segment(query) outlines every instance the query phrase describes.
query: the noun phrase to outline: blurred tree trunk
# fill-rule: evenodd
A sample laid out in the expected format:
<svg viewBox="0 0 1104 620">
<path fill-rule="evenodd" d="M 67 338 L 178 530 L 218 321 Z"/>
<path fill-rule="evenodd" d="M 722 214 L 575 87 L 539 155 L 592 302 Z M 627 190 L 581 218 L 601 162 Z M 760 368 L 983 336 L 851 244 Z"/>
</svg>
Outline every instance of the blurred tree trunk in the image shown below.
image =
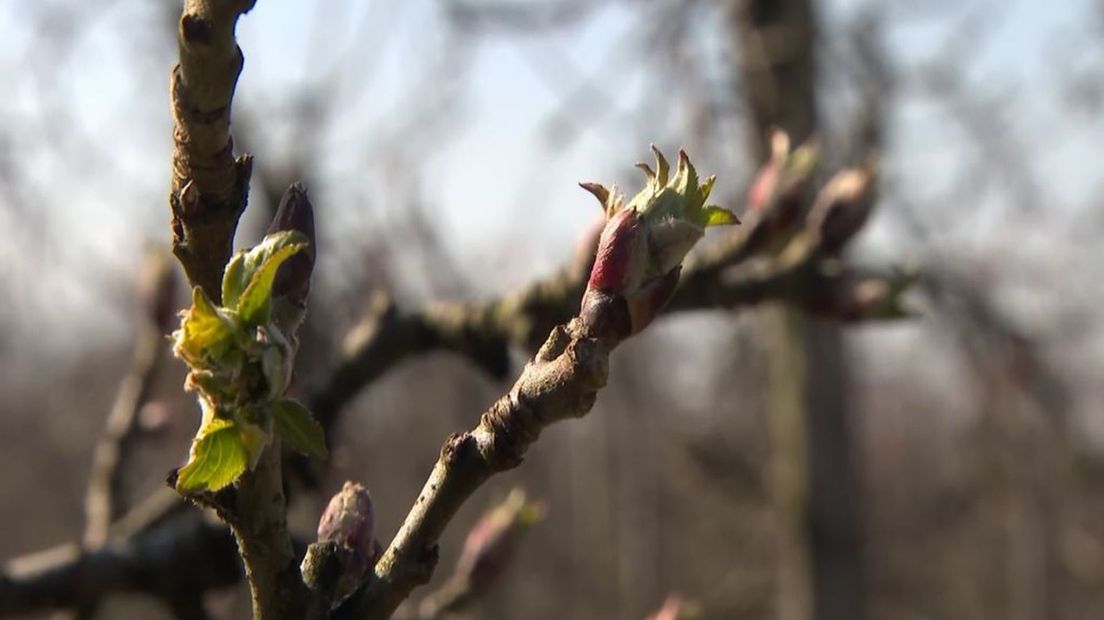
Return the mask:
<svg viewBox="0 0 1104 620">
<path fill-rule="evenodd" d="M 840 327 L 787 308 L 770 308 L 764 322 L 769 360 L 768 426 L 771 444 L 770 485 L 780 530 L 777 593 L 777 616 L 783 620 L 861 620 L 866 617 L 861 533 L 863 525 L 856 459 L 846 401 L 847 367 Z M 740 50 L 740 76 L 751 112 L 752 153 L 759 163 L 769 157 L 768 133 L 775 126 L 788 132 L 794 145 L 814 135 L 817 126 L 815 41 L 816 21 L 811 0 L 731 0 L 729 28 Z"/>
</svg>

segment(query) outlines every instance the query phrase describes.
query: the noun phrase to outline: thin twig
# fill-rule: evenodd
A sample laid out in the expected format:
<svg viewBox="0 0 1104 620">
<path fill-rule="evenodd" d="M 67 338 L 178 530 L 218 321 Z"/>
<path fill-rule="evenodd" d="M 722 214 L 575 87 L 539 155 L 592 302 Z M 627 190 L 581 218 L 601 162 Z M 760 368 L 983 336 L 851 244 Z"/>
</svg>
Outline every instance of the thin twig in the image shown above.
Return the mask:
<svg viewBox="0 0 1104 620">
<path fill-rule="evenodd" d="M 593 243 L 587 243 L 570 264 L 552 276 L 486 304 L 439 303 L 414 312 L 398 310 L 388 299 L 378 300 L 361 323 L 346 339 L 346 353 L 340 365 L 306 396 L 308 406 L 322 425 L 330 430 L 344 405 L 362 389 L 405 358 L 437 350 L 453 351 L 467 358 L 497 379 L 505 378 L 509 371 L 509 349 L 512 344 L 528 351 L 535 350 L 552 327 L 570 319 L 580 300 L 593 257 Z"/>
<path fill-rule="evenodd" d="M 555 328 L 534 359 L 529 363 L 511 390 L 484 413 L 477 427 L 468 432 L 452 436 L 445 444 L 435 467 L 407 518 L 380 560 L 361 597 L 343 609 L 343 618 L 389 618 L 414 587 L 428 582 L 437 561 L 437 543 L 447 524 L 472 493 L 494 474 L 517 466 L 529 446 L 546 426 L 556 421 L 584 415 L 592 408 L 598 391 L 607 381 L 609 354 L 620 341 L 613 326 L 626 324 L 627 316 L 615 317 L 615 313 L 628 313 L 623 305 L 610 304 L 588 324 L 577 318 L 566 325 Z"/>
<path fill-rule="evenodd" d="M 135 438 L 139 413 L 148 400 L 154 382 L 163 367 L 164 351 L 168 344 L 164 335 L 166 323 L 172 312 L 175 281 L 173 268 L 161 254 L 153 254 L 147 261 L 140 288 L 143 305 L 137 338 L 130 367 L 122 381 L 100 437 L 95 448 L 85 501 L 85 529 L 83 538 L 85 546 L 95 549 L 107 541 L 111 524 L 123 510 L 119 495 L 125 461 Z"/>
<path fill-rule="evenodd" d="M 554 422 L 587 414 L 593 405 L 598 390 L 606 384 L 609 355 L 620 341 L 612 329 L 620 319 L 600 316 L 588 325 L 577 317 L 565 326 L 557 326 L 509 392 L 482 415 L 479 425 L 473 430 L 449 438 L 417 501 L 380 561 L 360 598 L 342 609 L 341 618 L 388 619 L 416 586 L 427 583 L 437 562 L 437 543 L 447 524 L 472 493 L 493 475 L 519 465 L 526 450 L 545 427 Z M 785 283 L 807 267 L 811 251 L 785 269 L 769 272 L 764 278 L 744 280 L 738 291 L 754 291 L 753 299 L 759 299 L 759 291 L 778 292 L 790 289 Z M 742 299 L 719 297 L 727 301 L 736 302 Z M 704 294 L 705 288 L 689 289 Z"/>
</svg>

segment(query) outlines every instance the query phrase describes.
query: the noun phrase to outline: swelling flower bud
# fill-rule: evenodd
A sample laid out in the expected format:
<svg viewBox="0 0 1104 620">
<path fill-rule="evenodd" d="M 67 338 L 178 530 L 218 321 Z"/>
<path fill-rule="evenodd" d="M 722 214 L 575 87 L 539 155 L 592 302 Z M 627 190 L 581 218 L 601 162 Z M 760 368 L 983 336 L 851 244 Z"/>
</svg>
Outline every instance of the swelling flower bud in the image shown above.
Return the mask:
<svg viewBox="0 0 1104 620">
<path fill-rule="evenodd" d="M 777 251 L 796 233 L 804 216 L 808 211 L 809 200 L 817 164 L 817 154 L 815 145 L 809 142 L 792 151 L 789 136 L 781 130 L 775 130 L 771 138 L 771 159 L 760 168 L 747 194 L 747 213 L 751 219 L 747 239 L 744 244 L 744 252 L 748 254 Z"/>
<path fill-rule="evenodd" d="M 318 541 L 331 541 L 356 550 L 368 558 L 372 552 L 374 521 L 374 507 L 370 494 L 364 486 L 358 483 L 347 481 L 340 492 L 333 496 L 321 517 L 317 531 Z"/>
<path fill-rule="evenodd" d="M 312 272 L 316 257 L 316 243 L 313 207 L 303 186 L 296 183 L 291 185 L 283 195 L 276 214 L 268 230 L 268 234 L 286 231 L 294 231 L 300 233 L 308 244 L 304 249 L 287 259 L 280 267 L 273 283 L 272 293 L 273 313 L 276 321 L 287 334 L 295 334 L 304 316 L 310 289 Z"/>
<path fill-rule="evenodd" d="M 458 562 L 454 578 L 465 584 L 470 595 L 483 593 L 501 578 L 511 562 L 521 534 L 529 527 L 543 518 L 544 510 L 542 505 L 527 501 L 524 491 L 515 488 L 503 502 L 489 511 L 474 525 L 465 541 L 461 557 Z"/>
<path fill-rule="evenodd" d="M 374 519 L 374 507 L 368 491 L 361 484 L 347 481 L 340 492 L 332 497 L 320 520 L 317 533 L 319 540 L 309 546 L 300 568 L 305 582 L 311 589 L 326 591 L 332 607 L 337 607 L 363 583 L 379 555 L 379 544 L 373 539 Z"/>
<path fill-rule="evenodd" d="M 873 161 L 869 161 L 860 168 L 843 170 L 835 174 L 819 192 L 809 217 L 809 225 L 820 238 L 820 251 L 829 255 L 837 255 L 850 240 L 863 227 L 870 215 L 874 202 L 874 192 L 875 178 Z"/>
<path fill-rule="evenodd" d="M 680 150 L 675 176 L 670 177 L 669 163 L 655 146 L 656 171 L 645 163 L 637 163 L 646 176 L 646 186 L 625 206 L 623 197 L 615 187 L 611 190 L 595 183 L 579 184 L 598 199 L 606 213 L 607 221 L 600 237 L 596 256 L 582 305 L 581 317 L 592 331 L 626 337 L 642 330 L 668 301 L 677 283 L 679 269 L 684 258 L 708 226 L 739 223 L 730 211 L 706 203 L 715 180 L 712 175 L 700 183 L 696 171 L 685 152 Z M 611 307 L 624 303 L 628 321 L 610 321 Z"/>
</svg>

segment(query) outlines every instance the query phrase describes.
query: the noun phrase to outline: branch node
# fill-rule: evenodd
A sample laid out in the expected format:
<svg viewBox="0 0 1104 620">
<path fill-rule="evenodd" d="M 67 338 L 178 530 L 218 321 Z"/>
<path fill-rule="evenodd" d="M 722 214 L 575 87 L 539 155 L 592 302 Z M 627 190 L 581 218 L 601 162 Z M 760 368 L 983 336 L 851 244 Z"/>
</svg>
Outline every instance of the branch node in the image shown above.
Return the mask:
<svg viewBox="0 0 1104 620">
<path fill-rule="evenodd" d="M 186 44 L 194 46 L 199 45 L 205 45 L 209 43 L 211 39 L 212 26 L 210 22 L 202 17 L 194 14 L 186 13 L 182 15 L 180 23 L 180 34 L 181 38 Z"/>
</svg>

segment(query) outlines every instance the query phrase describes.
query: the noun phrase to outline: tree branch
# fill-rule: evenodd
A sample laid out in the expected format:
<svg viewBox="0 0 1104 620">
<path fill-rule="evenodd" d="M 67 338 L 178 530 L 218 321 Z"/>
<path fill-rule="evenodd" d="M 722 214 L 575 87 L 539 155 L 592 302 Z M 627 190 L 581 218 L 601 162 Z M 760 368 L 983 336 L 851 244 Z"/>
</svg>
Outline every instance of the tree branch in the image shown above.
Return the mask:
<svg viewBox="0 0 1104 620">
<path fill-rule="evenodd" d="M 95 450 L 85 498 L 85 530 L 83 539 L 86 547 L 94 549 L 107 541 L 111 524 L 123 510 L 118 494 L 122 480 L 122 467 L 134 439 L 139 412 L 148 400 L 153 383 L 162 368 L 162 355 L 167 344 L 164 334 L 173 312 L 173 295 L 176 284 L 175 273 L 165 253 L 154 253 L 147 259 L 139 291 L 144 310 L 130 368 L 122 381 Z"/>
<path fill-rule="evenodd" d="M 654 313 L 657 298 L 661 305 L 671 294 L 681 266 L 643 286 L 631 277 L 640 260 L 635 239 L 654 234 L 636 212 L 617 212 L 620 202 L 613 200 L 615 207 L 605 228 L 578 315 L 565 325 L 556 326 L 509 392 L 483 414 L 476 429 L 450 437 L 417 500 L 358 598 L 340 610 L 340 618 L 388 619 L 416 586 L 428 582 L 436 564 L 439 537 L 465 500 L 493 474 L 514 468 L 545 427 L 559 420 L 585 415 L 593 406 L 598 390 L 606 384 L 610 352 L 625 338 L 647 325 Z M 883 294 L 855 296 L 855 287 L 845 287 L 837 252 L 862 226 L 870 207 L 870 170 L 841 171 L 820 191 L 808 217 L 785 236 L 777 239 L 780 249 L 763 260 L 740 266 L 735 277 L 729 275 L 731 256 L 740 254 L 756 228 L 696 262 L 676 299 L 686 307 L 728 307 L 770 298 L 783 299 L 807 309 L 860 318 L 869 310 L 896 306 L 899 288 L 883 285 Z M 808 295 L 809 283 L 827 283 L 843 290 L 826 299 Z M 662 263 L 662 253 L 648 253 L 649 266 Z M 598 199 L 609 204 L 609 193 L 599 186 Z M 688 247 L 676 257 L 680 263 Z"/>
<path fill-rule="evenodd" d="M 376 566 L 373 575 L 359 599 L 341 609 L 340 618 L 389 618 L 414 587 L 428 582 L 437 561 L 437 541 L 463 502 L 491 476 L 519 465 L 527 449 L 545 427 L 556 421 L 585 415 L 592 408 L 598 390 L 606 384 L 609 355 L 624 336 L 625 306 L 609 303 L 585 320 L 576 316 L 565 326 L 556 326 L 533 360 L 529 362 L 511 390 L 482 415 L 479 425 L 471 431 L 453 436 L 443 446 L 439 459 L 400 530 Z M 781 296 L 794 289 L 791 285 L 796 278 L 803 277 L 816 254 L 812 242 L 782 267 L 734 281 L 730 286 L 709 287 L 707 282 L 716 280 L 725 254 L 718 254 L 714 261 L 700 262 L 681 296 L 686 307 L 753 303 L 775 294 Z"/>
<path fill-rule="evenodd" d="M 545 427 L 556 421 L 584 415 L 592 408 L 598 390 L 606 384 L 609 354 L 620 341 L 623 331 L 615 326 L 628 324 L 626 306 L 609 303 L 588 322 L 576 318 L 566 325 L 555 328 L 534 359 L 528 364 L 511 390 L 482 415 L 479 425 L 471 431 L 452 436 L 444 445 L 437 463 L 407 518 L 380 560 L 361 597 L 354 604 L 344 608 L 342 617 L 389 618 L 414 587 L 427 582 L 437 561 L 437 542 L 447 524 L 472 493 L 494 474 L 517 466 L 529 446 Z"/>
<path fill-rule="evenodd" d="M 234 38 L 238 17 L 253 8 L 256 0 L 186 0 L 178 31 L 180 61 L 172 73 L 171 98 L 174 121 L 174 141 L 171 204 L 173 219 L 173 248 L 193 285 L 202 287 L 213 302 L 221 303 L 221 278 L 230 255 L 237 222 L 246 205 L 251 164 L 249 156 L 234 158 L 230 124 L 232 98 L 244 57 Z M 231 526 L 237 538 L 251 586 L 255 619 L 261 620 L 301 617 L 297 604 L 306 602 L 306 591 L 299 577 L 286 523 L 279 442 L 274 440 L 265 450 L 254 470 L 243 476 L 236 490 L 209 499 Z"/>
<path fill-rule="evenodd" d="M 403 359 L 436 350 L 451 351 L 464 356 L 499 380 L 508 372 L 508 352 L 511 346 L 532 353 L 540 346 L 543 337 L 557 325 L 567 322 L 578 306 L 593 262 L 597 236 L 588 234 L 572 261 L 557 273 L 506 296 L 483 304 L 439 303 L 419 311 L 399 311 L 387 300 L 375 304 L 360 325 L 346 338 L 346 355 L 328 378 L 309 391 L 305 401 L 318 420 L 330 433 L 344 404 Z M 826 273 L 820 267 L 822 239 L 813 224 L 784 263 L 781 259 L 764 260 L 753 266 L 746 265 L 764 243 L 764 234 L 778 234 L 752 217 L 743 226 L 688 258 L 679 286 L 664 312 L 743 307 L 773 300 L 786 302 L 830 317 L 838 305 L 807 297 L 809 283 L 818 283 L 825 278 L 840 280 L 839 274 Z M 870 318 L 858 312 L 852 316 L 835 316 L 846 321 Z M 828 286 L 816 290 L 835 290 Z"/>
<path fill-rule="evenodd" d="M 379 298 L 367 315 L 346 339 L 346 354 L 338 367 L 306 397 L 309 409 L 328 431 L 332 428 L 342 407 L 364 387 L 406 358 L 436 350 L 453 351 L 467 358 L 497 379 L 504 379 L 509 371 L 509 349 L 512 344 L 530 352 L 539 347 L 544 336 L 554 326 L 570 319 L 581 297 L 594 255 L 595 238 L 585 243 L 571 263 L 552 276 L 486 304 L 438 303 L 414 312 L 398 310 L 388 299 Z"/>
<path fill-rule="evenodd" d="M 252 594 L 254 620 L 298 619 L 303 617 L 309 594 L 300 577 L 297 558 L 294 554 L 286 521 L 286 509 L 281 470 L 281 455 L 279 439 L 274 437 L 255 468 L 243 475 L 235 491 L 234 514 L 222 513 L 223 518 L 230 524 L 237 539 Z"/>
<path fill-rule="evenodd" d="M 141 592 L 157 597 L 174 609 L 195 606 L 187 601 L 200 601 L 205 590 L 232 585 L 240 580 L 240 570 L 232 538 L 225 527 L 186 515 L 171 523 L 139 534 L 129 539 L 111 542 L 94 551 L 86 551 L 76 544 L 70 544 L 9 561 L 0 575 L 0 616 L 24 614 L 51 608 L 74 607 L 96 603 L 108 595 L 119 592 Z"/>
<path fill-rule="evenodd" d="M 238 17 L 253 8 L 256 0 L 186 0 L 178 29 L 180 63 L 173 68 L 171 82 L 171 104 L 174 122 L 170 204 L 172 212 L 173 248 L 192 283 L 202 287 L 217 304 L 221 296 L 219 284 L 224 266 L 229 259 L 237 222 L 246 205 L 251 164 L 249 155 L 234 158 L 230 125 L 231 103 L 244 58 L 236 43 L 234 33 Z"/>
</svg>

